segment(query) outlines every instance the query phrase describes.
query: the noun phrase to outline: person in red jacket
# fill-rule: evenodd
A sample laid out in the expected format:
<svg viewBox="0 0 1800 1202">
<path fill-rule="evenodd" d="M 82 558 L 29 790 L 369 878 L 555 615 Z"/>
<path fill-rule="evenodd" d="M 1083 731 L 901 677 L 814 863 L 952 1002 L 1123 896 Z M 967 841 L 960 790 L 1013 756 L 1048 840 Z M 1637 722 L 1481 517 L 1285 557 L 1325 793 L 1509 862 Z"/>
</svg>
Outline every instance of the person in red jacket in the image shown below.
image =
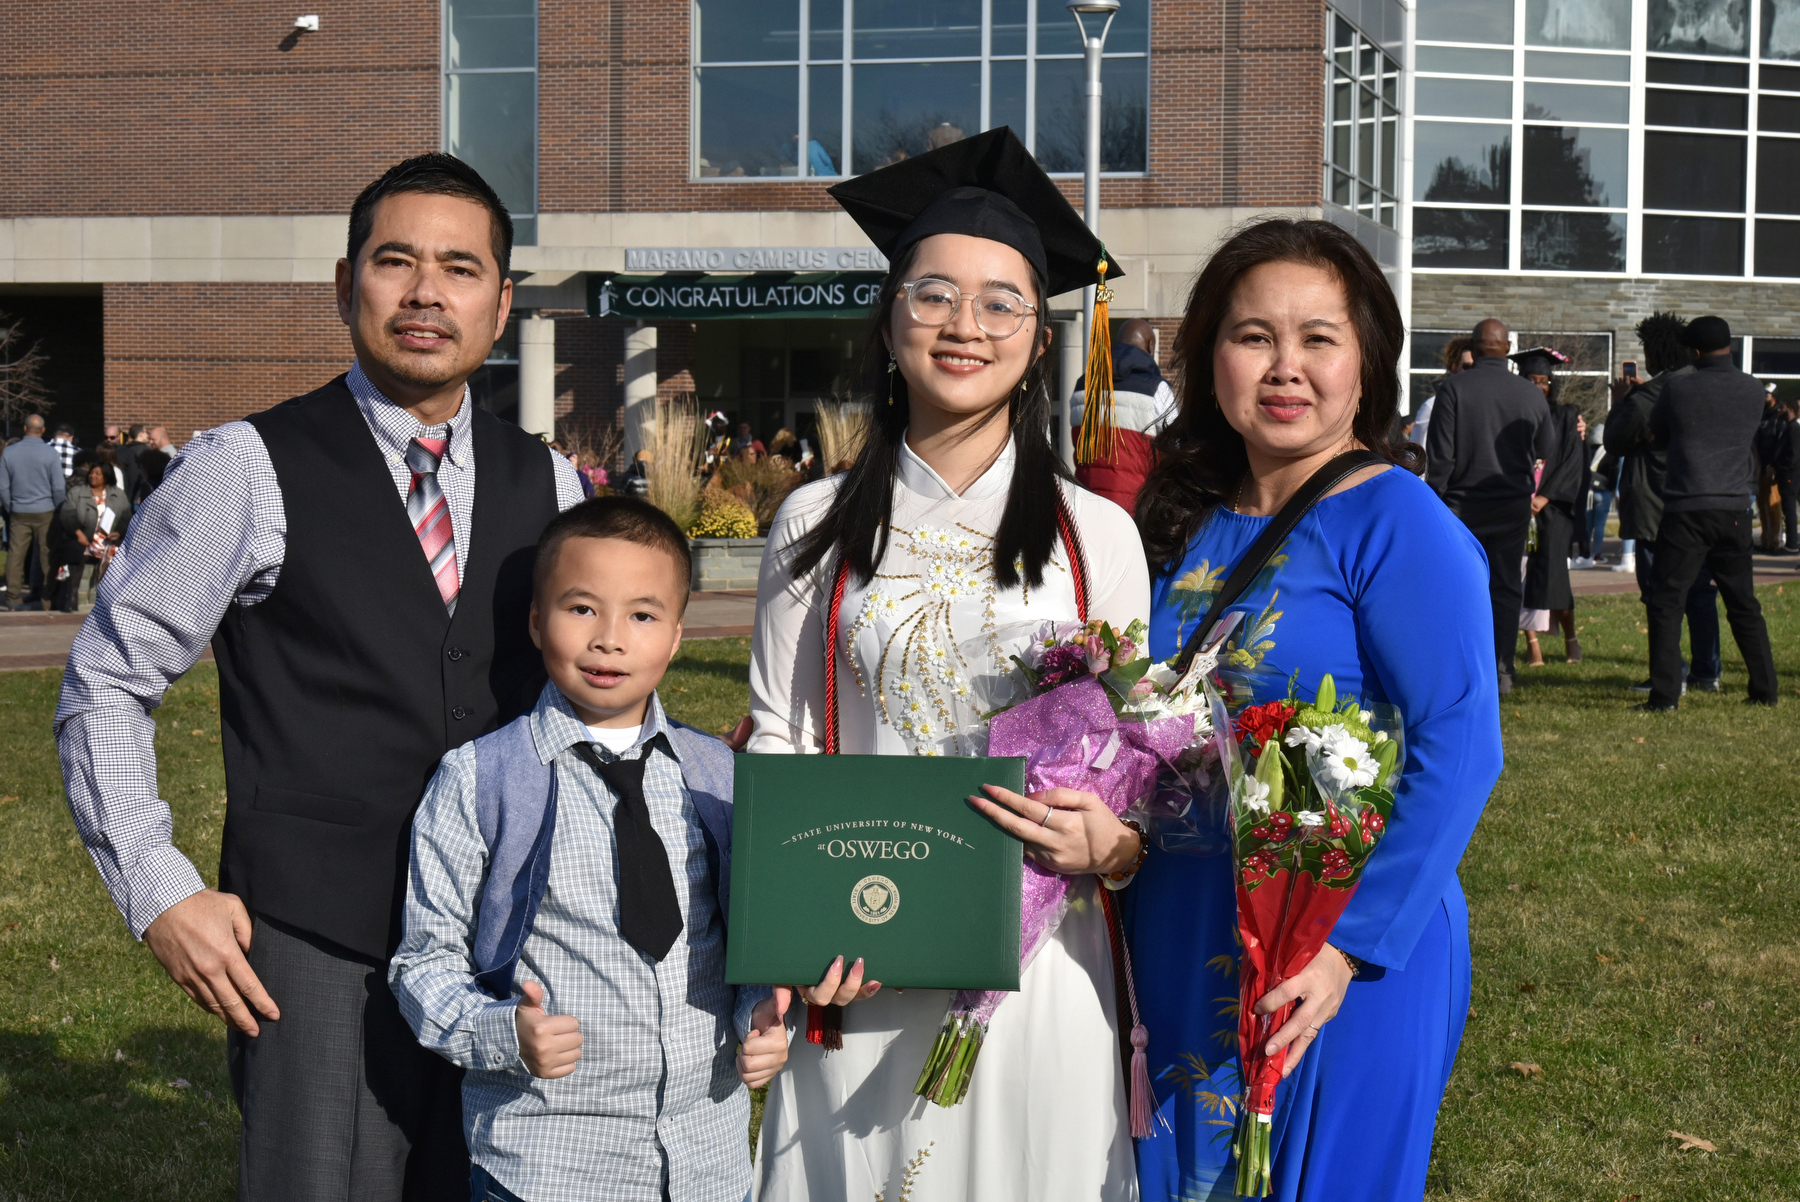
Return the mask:
<svg viewBox="0 0 1800 1202">
<path fill-rule="evenodd" d="M 1174 411 L 1177 401 L 1169 384 L 1164 380 L 1155 358 L 1155 328 L 1144 319 L 1132 319 L 1119 326 L 1112 345 L 1115 436 L 1114 452 L 1110 459 L 1076 466 L 1076 479 L 1082 486 L 1133 512 L 1137 495 L 1153 464 L 1152 440 Z M 1071 428 L 1079 429 L 1085 410 L 1085 393 L 1078 389 L 1070 400 Z"/>
</svg>

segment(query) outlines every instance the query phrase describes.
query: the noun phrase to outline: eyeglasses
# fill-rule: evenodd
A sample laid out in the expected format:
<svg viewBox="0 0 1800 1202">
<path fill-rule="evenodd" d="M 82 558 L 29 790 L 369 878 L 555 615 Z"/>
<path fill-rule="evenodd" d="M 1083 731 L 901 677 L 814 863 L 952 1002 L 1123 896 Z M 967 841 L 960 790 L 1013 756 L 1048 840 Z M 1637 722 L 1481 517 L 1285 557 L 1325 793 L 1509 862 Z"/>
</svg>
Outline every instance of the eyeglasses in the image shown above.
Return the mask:
<svg viewBox="0 0 1800 1202">
<path fill-rule="evenodd" d="M 928 277 L 902 284 L 898 290 L 906 295 L 909 313 L 918 323 L 929 327 L 941 327 L 956 319 L 963 299 L 961 292 L 954 284 L 937 278 Z M 1035 313 L 1038 308 L 1013 291 L 1002 289 L 990 289 L 975 295 L 973 310 L 977 326 L 991 339 L 1008 338 L 1019 331 L 1027 317 Z"/>
</svg>

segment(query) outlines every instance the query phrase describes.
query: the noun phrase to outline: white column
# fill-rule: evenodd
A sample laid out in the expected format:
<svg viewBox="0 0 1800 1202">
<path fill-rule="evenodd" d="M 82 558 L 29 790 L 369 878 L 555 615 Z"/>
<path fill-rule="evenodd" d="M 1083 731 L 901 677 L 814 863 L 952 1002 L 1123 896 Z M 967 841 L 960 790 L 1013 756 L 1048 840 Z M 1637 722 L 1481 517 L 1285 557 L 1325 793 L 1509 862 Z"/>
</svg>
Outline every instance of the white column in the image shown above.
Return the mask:
<svg viewBox="0 0 1800 1202">
<path fill-rule="evenodd" d="M 624 348 L 624 404 L 623 427 L 625 458 L 629 462 L 641 448 L 640 425 L 644 420 L 654 417 L 657 388 L 657 328 L 640 322 L 626 332 Z"/>
<path fill-rule="evenodd" d="M 1085 364 L 1083 352 L 1082 323 L 1078 320 L 1055 322 L 1057 341 L 1060 347 L 1060 385 L 1056 412 L 1061 419 L 1058 440 L 1058 453 L 1069 470 L 1074 471 L 1074 445 L 1075 431 L 1071 421 L 1071 396 L 1083 380 Z"/>
<path fill-rule="evenodd" d="M 518 322 L 519 384 L 519 424 L 528 433 L 554 436 L 555 403 L 555 322 L 534 313 Z"/>
</svg>

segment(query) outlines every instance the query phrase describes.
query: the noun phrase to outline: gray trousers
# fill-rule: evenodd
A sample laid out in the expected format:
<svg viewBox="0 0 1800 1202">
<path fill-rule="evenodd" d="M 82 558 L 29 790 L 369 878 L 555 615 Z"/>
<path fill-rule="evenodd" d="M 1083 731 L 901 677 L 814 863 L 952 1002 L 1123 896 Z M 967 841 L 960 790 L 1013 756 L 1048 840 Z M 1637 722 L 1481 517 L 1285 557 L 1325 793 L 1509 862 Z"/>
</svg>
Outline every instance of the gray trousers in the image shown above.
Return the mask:
<svg viewBox="0 0 1800 1202">
<path fill-rule="evenodd" d="M 238 1199 L 244 1202 L 466 1202 L 470 1193 L 470 1170 L 461 1124 L 461 1070 L 417 1044 L 386 984 L 385 967 L 324 940 L 256 916 L 248 960 L 283 1015 L 277 1022 L 259 1018 L 260 1034 L 255 1039 L 232 1031 L 227 1038 L 231 1082 L 242 1115 Z"/>
</svg>

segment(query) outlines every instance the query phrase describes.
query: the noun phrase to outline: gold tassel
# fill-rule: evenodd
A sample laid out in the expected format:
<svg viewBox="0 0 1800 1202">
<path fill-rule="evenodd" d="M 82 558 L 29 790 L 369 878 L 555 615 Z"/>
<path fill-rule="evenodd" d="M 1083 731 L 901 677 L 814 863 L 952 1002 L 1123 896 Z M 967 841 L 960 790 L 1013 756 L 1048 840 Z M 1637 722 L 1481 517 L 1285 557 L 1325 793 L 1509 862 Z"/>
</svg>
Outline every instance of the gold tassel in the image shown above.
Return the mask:
<svg viewBox="0 0 1800 1202">
<path fill-rule="evenodd" d="M 1109 303 L 1114 294 L 1106 284 L 1108 261 L 1103 257 L 1097 265 L 1098 275 L 1084 386 L 1085 409 L 1075 448 L 1076 462 L 1084 465 L 1111 461 L 1115 448 L 1115 411 L 1112 376 L 1113 370 L 1110 346 Z"/>
</svg>

